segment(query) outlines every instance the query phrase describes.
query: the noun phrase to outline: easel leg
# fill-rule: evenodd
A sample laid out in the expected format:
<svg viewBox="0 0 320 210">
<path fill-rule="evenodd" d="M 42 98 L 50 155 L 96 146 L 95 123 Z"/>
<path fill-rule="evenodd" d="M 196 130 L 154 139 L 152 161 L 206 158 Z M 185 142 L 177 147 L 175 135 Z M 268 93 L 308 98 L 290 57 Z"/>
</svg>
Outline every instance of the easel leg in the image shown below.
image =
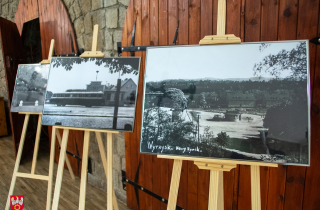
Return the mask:
<svg viewBox="0 0 320 210">
<path fill-rule="evenodd" d="M 251 168 L 251 196 L 252 210 L 261 210 L 261 204 L 260 179 L 260 167 L 258 166 L 252 165 Z"/>
<path fill-rule="evenodd" d="M 64 129 L 62 142 L 61 145 L 61 149 L 59 159 L 57 174 L 55 188 L 52 206 L 52 210 L 58 210 L 59 199 L 62 181 L 64 166 L 66 154 L 67 145 L 69 133 L 69 129 Z"/>
<path fill-rule="evenodd" d="M 113 141 L 112 140 L 112 133 L 107 133 L 107 178 L 108 176 L 107 183 L 107 210 L 112 210 L 113 204 L 113 199 L 112 201 L 113 193 L 113 175 L 112 170 L 113 166 L 113 162 L 112 157 L 113 159 L 112 145 Z"/>
<path fill-rule="evenodd" d="M 79 210 L 85 210 L 86 189 L 87 179 L 87 175 L 88 157 L 89 147 L 90 135 L 90 131 L 85 131 L 84 137 L 83 154 L 82 161 L 81 180 L 80 189 L 79 206 Z"/>
<path fill-rule="evenodd" d="M 52 193 L 52 189 L 53 175 L 54 165 L 55 147 L 55 140 L 56 132 L 60 132 L 54 127 L 53 126 L 52 133 L 51 143 L 50 152 L 49 169 L 48 185 L 47 194 L 47 199 L 46 210 L 50 210 L 51 209 Z"/>
<path fill-rule="evenodd" d="M 208 210 L 217 210 L 224 209 L 224 205 L 223 188 L 223 171 L 210 170 L 210 180 L 209 193 L 209 197 Z"/>
<path fill-rule="evenodd" d="M 41 130 L 42 125 L 41 127 L 42 114 L 39 114 L 37 129 L 36 137 L 35 141 L 35 145 L 34 149 L 32 165 L 31 172 L 31 174 L 34 174 L 35 172 L 36 164 L 37 162 L 37 158 L 39 146 Z"/>
<path fill-rule="evenodd" d="M 97 142 L 98 142 L 99 150 L 101 155 L 102 163 L 103 161 L 103 165 L 105 172 L 106 178 L 108 181 L 107 172 L 107 160 L 104 147 L 101 136 L 101 133 L 100 132 L 96 132 Z M 114 188 L 112 189 L 113 193 L 113 206 L 114 210 L 119 210 L 118 203 L 115 195 Z"/>
<path fill-rule="evenodd" d="M 73 180 L 75 180 L 75 176 L 74 175 L 73 170 L 70 163 L 67 154 L 66 156 L 66 162 L 70 175 Z M 59 130 L 57 130 L 56 134 L 58 141 L 61 147 L 61 140 L 62 142 Z"/>
<path fill-rule="evenodd" d="M 182 164 L 182 160 L 176 160 L 175 158 L 173 166 L 171 182 L 170 186 L 170 190 L 169 194 L 167 210 L 175 210 L 176 208 L 178 192 L 179 188 L 181 172 Z"/>
<path fill-rule="evenodd" d="M 16 174 L 18 171 L 21 159 L 23 149 L 25 140 L 26 133 L 28 125 L 30 114 L 26 114 L 25 117 L 23 128 L 20 140 L 19 147 L 16 160 L 11 183 L 9 191 L 6 205 L 5 209 L 8 210 L 9 210 L 10 206 L 10 197 L 13 193 L 16 181 Z"/>
</svg>

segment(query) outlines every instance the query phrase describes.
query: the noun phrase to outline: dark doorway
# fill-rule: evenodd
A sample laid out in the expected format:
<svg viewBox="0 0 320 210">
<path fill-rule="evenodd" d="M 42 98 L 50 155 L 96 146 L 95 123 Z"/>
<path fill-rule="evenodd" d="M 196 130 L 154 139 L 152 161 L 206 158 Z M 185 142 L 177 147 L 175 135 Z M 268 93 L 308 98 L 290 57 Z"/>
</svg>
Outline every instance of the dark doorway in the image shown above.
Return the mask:
<svg viewBox="0 0 320 210">
<path fill-rule="evenodd" d="M 26 60 L 25 63 L 28 64 L 33 64 L 40 63 L 42 60 L 41 38 L 40 29 L 40 25 L 39 18 L 37 18 L 30 21 L 24 23 L 23 26 L 21 37 L 22 42 L 23 46 L 23 53 Z M 39 115 L 30 115 L 29 125 L 27 131 L 27 135 L 25 136 L 29 137 L 32 142 L 35 142 L 38 120 Z M 49 148 L 49 141 L 48 130 L 47 126 L 42 126 L 40 139 L 40 148 Z"/>
<path fill-rule="evenodd" d="M 23 24 L 23 28 L 21 37 L 23 45 L 23 52 L 26 57 L 26 63 L 38 63 L 42 61 L 41 39 L 40 30 L 40 25 L 39 18 L 36 18 Z"/>
</svg>

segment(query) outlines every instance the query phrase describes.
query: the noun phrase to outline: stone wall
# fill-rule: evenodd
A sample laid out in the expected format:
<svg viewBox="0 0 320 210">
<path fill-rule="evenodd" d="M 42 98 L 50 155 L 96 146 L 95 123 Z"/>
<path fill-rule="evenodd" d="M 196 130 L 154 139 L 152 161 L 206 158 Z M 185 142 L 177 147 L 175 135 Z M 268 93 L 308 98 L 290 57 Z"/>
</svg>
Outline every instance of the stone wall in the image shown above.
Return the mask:
<svg viewBox="0 0 320 210">
<path fill-rule="evenodd" d="M 129 0 L 61 0 L 63 1 L 68 12 L 76 33 L 78 46 L 89 51 L 91 50 L 92 42 L 93 27 L 95 24 L 99 24 L 99 37 L 97 50 L 101 51 L 107 56 L 117 56 L 117 42 L 121 41 L 122 29 Z M 126 192 L 122 190 L 121 175 L 121 170 L 125 170 L 125 149 L 124 132 L 117 135 L 113 134 L 113 176 L 115 193 L 118 198 L 125 202 L 126 200 Z M 95 134 L 91 131 L 89 153 L 92 163 L 92 174 L 88 174 L 88 181 L 96 186 L 105 190 L 106 192 L 106 179 L 96 139 Z M 14 22 L 14 18 L 19 0 L 0 0 L 0 16 L 10 20 Z M 0 96 L 4 96 L 7 100 L 7 94 L 6 90 L 2 58 L 2 54 L 0 57 Z M 102 137 L 106 148 L 106 134 L 102 134 Z M 0 53 L 2 52 L 0 48 Z"/>
</svg>

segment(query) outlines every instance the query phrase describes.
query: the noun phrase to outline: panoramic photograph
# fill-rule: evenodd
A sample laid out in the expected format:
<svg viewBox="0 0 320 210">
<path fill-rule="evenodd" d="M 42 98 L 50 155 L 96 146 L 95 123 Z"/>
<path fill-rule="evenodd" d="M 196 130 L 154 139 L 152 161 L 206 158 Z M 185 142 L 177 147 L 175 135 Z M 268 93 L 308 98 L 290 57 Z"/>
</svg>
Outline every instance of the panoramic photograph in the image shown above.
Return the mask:
<svg viewBox="0 0 320 210">
<path fill-rule="evenodd" d="M 11 112 L 31 112 L 42 113 L 44 104 L 48 77 L 50 65 L 28 64 L 30 65 L 19 65 L 16 78 L 14 91 L 12 99 Z"/>
<path fill-rule="evenodd" d="M 140 58 L 52 58 L 51 62 L 51 66 L 42 120 L 42 125 L 57 125 L 71 127 L 100 129 L 111 130 L 120 130 L 132 132 L 134 128 L 134 122 L 140 63 Z"/>
<path fill-rule="evenodd" d="M 282 164 L 299 165 L 309 165 L 309 139 L 310 135 L 309 102 L 309 69 L 308 42 L 304 40 L 296 41 L 251 43 L 232 45 L 194 46 L 148 48 L 147 52 L 145 80 L 143 116 L 140 146 L 140 151 L 144 153 L 202 157 L 271 162 Z"/>
</svg>

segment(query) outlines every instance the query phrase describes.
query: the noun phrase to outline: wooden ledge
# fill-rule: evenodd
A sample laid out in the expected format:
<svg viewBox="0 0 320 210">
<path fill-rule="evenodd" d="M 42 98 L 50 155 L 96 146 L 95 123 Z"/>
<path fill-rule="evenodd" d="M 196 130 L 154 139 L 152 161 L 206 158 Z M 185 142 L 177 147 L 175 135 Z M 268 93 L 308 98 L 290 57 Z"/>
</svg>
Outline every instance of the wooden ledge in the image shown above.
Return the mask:
<svg viewBox="0 0 320 210">
<path fill-rule="evenodd" d="M 218 159 L 205 158 L 189 157 L 180 156 L 164 155 L 157 155 L 158 158 L 168 159 L 181 160 L 186 160 L 205 163 L 210 163 L 224 165 L 230 165 L 234 164 L 237 165 L 237 164 L 242 165 L 261 166 L 274 167 L 278 167 L 278 164 L 274 163 L 259 162 L 243 161 L 232 160 Z"/>
<path fill-rule="evenodd" d="M 83 58 L 86 57 L 105 57 L 104 53 L 103 53 L 100 51 L 86 51 L 79 56 Z"/>
<path fill-rule="evenodd" d="M 27 114 L 32 115 L 30 114 L 37 115 L 42 115 L 42 111 L 41 113 L 33 112 L 18 112 L 18 114 Z"/>
<path fill-rule="evenodd" d="M 117 134 L 120 132 L 118 131 L 105 130 L 95 129 L 83 128 L 71 127 L 61 126 L 57 126 L 53 125 L 53 128 L 63 129 L 70 130 L 76 130 L 87 131 L 91 131 L 103 133 L 112 133 Z"/>
<path fill-rule="evenodd" d="M 229 34 L 225 35 L 213 35 L 205 36 L 204 38 L 200 40 L 199 45 L 207 45 L 224 44 L 237 44 L 241 43 L 241 39 L 232 34 Z"/>
<path fill-rule="evenodd" d="M 195 161 L 194 164 L 198 166 L 199 169 L 209 170 L 222 171 L 229 171 L 234 168 L 236 168 L 237 165 L 235 164 L 224 164 L 208 163 Z"/>
</svg>

